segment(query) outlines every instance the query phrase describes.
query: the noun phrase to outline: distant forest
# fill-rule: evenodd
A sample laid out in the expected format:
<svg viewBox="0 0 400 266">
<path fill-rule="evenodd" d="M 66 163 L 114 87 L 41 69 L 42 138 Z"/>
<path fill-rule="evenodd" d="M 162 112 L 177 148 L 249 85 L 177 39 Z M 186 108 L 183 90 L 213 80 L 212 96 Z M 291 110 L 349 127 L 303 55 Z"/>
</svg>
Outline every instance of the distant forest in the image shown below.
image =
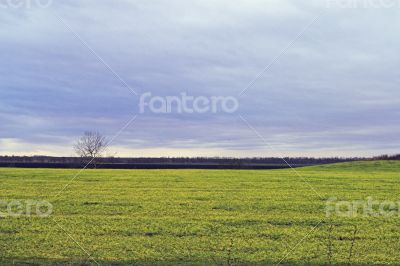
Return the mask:
<svg viewBox="0 0 400 266">
<path fill-rule="evenodd" d="M 360 157 L 346 158 L 338 157 L 328 158 L 292 157 L 281 158 L 277 157 L 261 158 L 221 158 L 217 157 L 207 158 L 203 157 L 185 158 L 170 158 L 166 157 L 158 158 L 120 158 L 108 157 L 96 158 L 96 164 L 88 164 L 84 158 L 74 157 L 60 157 L 38 156 L 0 156 L 0 167 L 14 167 L 37 168 L 80 168 L 84 167 L 93 168 L 118 169 L 184 169 L 188 168 L 211 169 L 273 169 L 316 165 L 363 160 L 400 160 L 400 154 L 395 156 L 385 155 L 370 158 Z"/>
</svg>

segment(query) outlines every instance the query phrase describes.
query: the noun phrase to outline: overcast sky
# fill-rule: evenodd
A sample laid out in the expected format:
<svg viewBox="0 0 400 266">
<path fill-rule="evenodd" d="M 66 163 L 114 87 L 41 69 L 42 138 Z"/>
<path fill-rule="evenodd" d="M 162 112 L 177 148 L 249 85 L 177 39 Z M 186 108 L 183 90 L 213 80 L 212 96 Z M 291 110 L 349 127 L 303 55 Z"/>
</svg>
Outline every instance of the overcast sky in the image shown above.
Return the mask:
<svg viewBox="0 0 400 266">
<path fill-rule="evenodd" d="M 73 155 L 72 143 L 86 130 L 100 131 L 112 141 L 107 155 L 124 156 L 331 156 L 361 156 L 400 152 L 400 5 L 384 6 L 359 6 L 347 8 L 332 1 L 266 0 L 139 1 L 131 0 L 87 0 L 55 1 L 47 6 L 27 0 L 23 6 L 10 5 L 10 1 L 0 0 L 0 154 L 17 155 Z M 183 113 L 173 112 L 163 114 L 139 110 L 140 96 L 149 92 L 154 96 L 179 96 L 183 92 L 194 97 L 233 96 L 239 101 L 239 108 L 234 112 Z M 136 119 L 127 125 L 136 113 Z M 251 86 L 241 94 L 251 81 Z"/>
</svg>

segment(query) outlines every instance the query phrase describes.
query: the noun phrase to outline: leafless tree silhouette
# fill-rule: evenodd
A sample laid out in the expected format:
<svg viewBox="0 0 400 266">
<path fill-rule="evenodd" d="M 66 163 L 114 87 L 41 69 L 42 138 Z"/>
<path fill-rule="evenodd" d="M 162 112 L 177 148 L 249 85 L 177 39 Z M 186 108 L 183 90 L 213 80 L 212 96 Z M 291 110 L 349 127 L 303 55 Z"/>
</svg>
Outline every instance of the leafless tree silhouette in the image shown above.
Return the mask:
<svg viewBox="0 0 400 266">
<path fill-rule="evenodd" d="M 75 152 L 89 164 L 92 163 L 96 169 L 97 166 L 96 163 L 96 158 L 100 157 L 107 147 L 107 142 L 105 137 L 98 132 L 87 131 L 80 138 L 74 145 Z"/>
</svg>

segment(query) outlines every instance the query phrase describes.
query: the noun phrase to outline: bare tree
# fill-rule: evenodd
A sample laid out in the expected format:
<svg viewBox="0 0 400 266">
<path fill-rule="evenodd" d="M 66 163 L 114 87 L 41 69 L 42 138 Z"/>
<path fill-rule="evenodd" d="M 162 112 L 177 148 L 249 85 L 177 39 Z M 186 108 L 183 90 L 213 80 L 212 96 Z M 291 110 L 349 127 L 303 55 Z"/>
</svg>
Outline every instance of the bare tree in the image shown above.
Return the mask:
<svg viewBox="0 0 400 266">
<path fill-rule="evenodd" d="M 96 169 L 96 158 L 100 157 L 106 149 L 108 144 L 105 137 L 98 132 L 87 131 L 80 138 L 74 145 L 75 152 L 82 158 L 86 160 L 88 164 L 93 163 Z"/>
</svg>

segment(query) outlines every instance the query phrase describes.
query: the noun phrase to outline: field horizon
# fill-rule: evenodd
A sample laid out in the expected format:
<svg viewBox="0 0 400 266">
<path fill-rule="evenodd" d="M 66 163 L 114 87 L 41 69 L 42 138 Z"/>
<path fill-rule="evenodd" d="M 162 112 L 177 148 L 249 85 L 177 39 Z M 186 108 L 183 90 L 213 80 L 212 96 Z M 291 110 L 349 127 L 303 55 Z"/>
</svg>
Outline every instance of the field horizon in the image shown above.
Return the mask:
<svg viewBox="0 0 400 266">
<path fill-rule="evenodd" d="M 399 77 L 400 53 L 400 0 L 327 0 L 323 1 L 289 0 L 194 0 L 190 1 L 78 0 L 0 0 L 0 48 L 0 202 L 0 266 L 143 266 L 276 266 L 341 265 L 345 266 L 400 265 L 400 100 Z"/>
</svg>

